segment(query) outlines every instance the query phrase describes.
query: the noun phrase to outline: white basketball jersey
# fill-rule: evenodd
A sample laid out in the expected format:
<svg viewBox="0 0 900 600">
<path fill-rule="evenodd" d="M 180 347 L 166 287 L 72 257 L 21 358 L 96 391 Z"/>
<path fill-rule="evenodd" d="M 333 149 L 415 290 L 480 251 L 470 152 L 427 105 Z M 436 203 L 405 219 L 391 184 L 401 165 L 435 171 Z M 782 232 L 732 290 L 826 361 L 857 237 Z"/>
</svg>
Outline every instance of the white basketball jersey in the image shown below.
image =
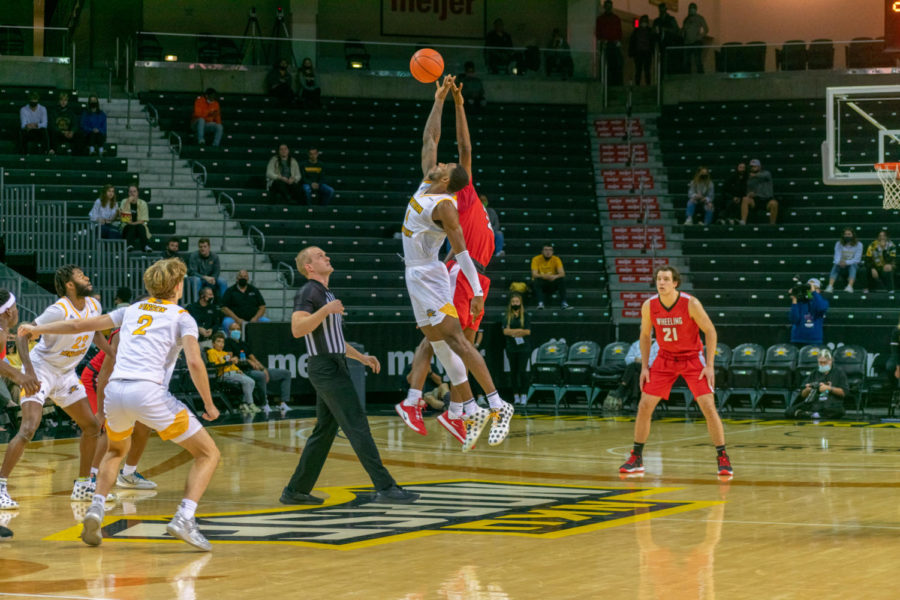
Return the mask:
<svg viewBox="0 0 900 600">
<path fill-rule="evenodd" d="M 193 317 L 183 308 L 169 301 L 150 298 L 108 313 L 120 330 L 120 339 L 111 380 L 144 380 L 167 386 L 182 346 L 182 338 L 186 336 L 199 337 L 197 325 Z"/>
<path fill-rule="evenodd" d="M 38 362 L 62 372 L 73 371 L 90 347 L 94 336 L 93 332 L 68 335 L 42 335 L 40 341 L 30 352 L 31 362 Z M 44 325 L 55 322 L 70 320 L 81 320 L 102 315 L 102 310 L 100 303 L 92 297 L 85 298 L 84 310 L 78 311 L 67 297 L 63 297 L 46 309 L 34 322 L 38 325 Z"/>
<path fill-rule="evenodd" d="M 431 182 L 423 181 L 409 203 L 402 227 L 404 258 L 408 264 L 421 263 L 432 260 L 437 261 L 439 251 L 446 238 L 444 230 L 434 222 L 432 214 L 435 208 L 443 201 L 451 201 L 456 208 L 457 204 L 455 195 L 445 194 L 426 194 Z"/>
</svg>

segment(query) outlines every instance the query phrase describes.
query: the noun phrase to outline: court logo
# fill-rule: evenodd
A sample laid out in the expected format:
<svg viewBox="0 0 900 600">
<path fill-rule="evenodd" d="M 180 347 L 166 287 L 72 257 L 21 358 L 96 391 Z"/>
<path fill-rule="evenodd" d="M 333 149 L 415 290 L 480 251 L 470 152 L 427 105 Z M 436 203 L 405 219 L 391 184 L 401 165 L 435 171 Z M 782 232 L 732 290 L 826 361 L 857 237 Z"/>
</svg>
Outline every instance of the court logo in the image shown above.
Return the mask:
<svg viewBox="0 0 900 600">
<path fill-rule="evenodd" d="M 347 550 L 438 534 L 474 534 L 509 535 L 539 538 L 555 538 L 589 532 L 662 516 L 709 507 L 718 502 L 667 501 L 647 498 L 676 488 L 625 489 L 579 486 L 539 485 L 473 480 L 456 480 L 412 484 L 403 486 L 422 495 L 419 502 L 408 505 L 376 504 L 372 487 L 319 489 L 330 496 L 324 505 L 204 515 L 198 515 L 199 528 L 212 542 L 289 544 Z M 161 542 L 174 540 L 164 531 L 170 517 L 117 517 L 110 514 L 104 522 L 103 535 L 106 542 L 125 541 Z M 82 526 L 77 525 L 46 539 L 73 541 L 78 539 Z"/>
</svg>

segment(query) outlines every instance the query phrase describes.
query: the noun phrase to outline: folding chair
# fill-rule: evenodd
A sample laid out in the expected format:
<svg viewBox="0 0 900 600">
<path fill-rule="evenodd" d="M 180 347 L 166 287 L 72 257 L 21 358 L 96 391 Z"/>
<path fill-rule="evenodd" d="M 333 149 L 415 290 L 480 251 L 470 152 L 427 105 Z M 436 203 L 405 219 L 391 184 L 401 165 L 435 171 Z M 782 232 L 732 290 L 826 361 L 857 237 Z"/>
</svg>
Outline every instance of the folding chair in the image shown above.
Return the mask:
<svg viewBox="0 0 900 600">
<path fill-rule="evenodd" d="M 818 368 L 818 358 L 821 352 L 826 347 L 817 345 L 806 345 L 800 349 L 796 366 L 795 381 L 798 386 L 808 378 L 812 372 Z M 800 393 L 800 389 L 795 389 L 791 396 L 788 406 L 792 406 L 797 399 Z"/>
<path fill-rule="evenodd" d="M 556 402 L 557 410 L 562 399 L 570 392 L 583 392 L 589 405 L 592 388 L 591 378 L 600 357 L 600 349 L 598 343 L 591 341 L 579 341 L 570 347 L 567 360 L 563 366 L 563 390 Z"/>
<path fill-rule="evenodd" d="M 723 395 L 721 407 L 729 404 L 733 405 L 735 397 L 748 397 L 751 410 L 755 408 L 759 392 L 760 374 L 765 354 L 763 347 L 757 344 L 744 343 L 733 349 L 729 372 L 730 389 Z"/>
<path fill-rule="evenodd" d="M 621 376 L 621 370 L 625 365 L 625 358 L 630 347 L 627 343 L 615 341 L 606 345 L 602 352 L 599 365 L 599 373 L 596 369 L 591 376 L 591 390 L 588 402 L 588 411 L 602 390 L 612 390 L 618 386 Z"/>
<path fill-rule="evenodd" d="M 554 401 L 557 406 L 561 398 L 562 389 L 562 369 L 568 355 L 568 347 L 565 341 L 550 340 L 540 346 L 535 360 L 532 364 L 532 382 L 526 395 L 526 404 L 536 391 L 551 391 L 554 396 Z"/>
<path fill-rule="evenodd" d="M 799 351 L 793 346 L 789 344 L 774 344 L 767 349 L 762 369 L 761 388 L 754 411 L 759 406 L 764 412 L 765 406 L 762 402 L 762 398 L 769 396 L 776 396 L 782 398 L 784 408 L 787 408 L 791 395 L 795 391 L 797 383 L 795 379 L 796 368 Z"/>
<path fill-rule="evenodd" d="M 867 366 L 867 351 L 862 346 L 854 345 L 840 345 L 833 353 L 833 367 L 841 369 L 847 377 L 850 388 L 844 398 L 845 407 L 852 406 L 857 415 L 861 415 L 862 397 L 866 391 L 865 386 Z"/>
</svg>

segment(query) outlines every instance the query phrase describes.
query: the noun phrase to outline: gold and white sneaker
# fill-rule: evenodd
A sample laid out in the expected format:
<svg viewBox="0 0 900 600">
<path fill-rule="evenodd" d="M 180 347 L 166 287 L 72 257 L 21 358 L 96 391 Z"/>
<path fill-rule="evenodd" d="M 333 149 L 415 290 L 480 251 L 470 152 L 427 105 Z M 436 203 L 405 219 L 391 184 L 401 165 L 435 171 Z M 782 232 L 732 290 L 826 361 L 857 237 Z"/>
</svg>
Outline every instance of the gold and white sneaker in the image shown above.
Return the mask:
<svg viewBox="0 0 900 600">
<path fill-rule="evenodd" d="M 0 488 L 0 510 L 16 510 L 19 508 L 19 504 L 14 500 L 10 496 L 6 487 Z"/>
<path fill-rule="evenodd" d="M 466 438 L 463 447 L 463 452 L 467 452 L 475 446 L 478 438 L 490 419 L 491 413 L 488 409 L 479 407 L 476 411 L 468 415 L 464 415 L 463 419 L 466 429 Z"/>
<path fill-rule="evenodd" d="M 511 419 L 514 413 L 514 407 L 507 402 L 503 402 L 503 406 L 497 410 L 492 410 L 490 414 L 492 418 L 492 425 L 489 434 L 488 442 L 490 446 L 495 446 L 501 444 L 506 438 L 510 429 Z"/>
</svg>

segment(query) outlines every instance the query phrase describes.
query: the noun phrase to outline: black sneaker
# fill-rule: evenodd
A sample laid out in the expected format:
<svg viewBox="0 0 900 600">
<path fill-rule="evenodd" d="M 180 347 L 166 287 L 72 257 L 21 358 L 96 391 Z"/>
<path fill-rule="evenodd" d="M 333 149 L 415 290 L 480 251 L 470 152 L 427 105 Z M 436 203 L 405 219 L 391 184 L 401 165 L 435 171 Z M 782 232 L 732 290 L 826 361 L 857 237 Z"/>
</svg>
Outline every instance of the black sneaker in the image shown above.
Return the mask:
<svg viewBox="0 0 900 600">
<path fill-rule="evenodd" d="M 420 496 L 418 493 L 411 492 L 398 486 L 393 486 L 387 489 L 378 491 L 375 496 L 374 502 L 384 503 L 407 504 L 415 502 Z"/>
<path fill-rule="evenodd" d="M 2 526 L 0 526 L 0 539 L 5 539 L 12 538 L 13 536 L 13 532 L 9 528 Z"/>
<path fill-rule="evenodd" d="M 282 504 L 289 505 L 319 505 L 323 503 L 323 499 L 304 493 L 296 492 L 285 488 L 279 500 Z"/>
<path fill-rule="evenodd" d="M 644 473 L 644 467 L 642 461 L 642 456 L 637 454 L 632 450 L 631 454 L 626 462 L 620 466 L 619 471 L 621 473 Z"/>
</svg>

